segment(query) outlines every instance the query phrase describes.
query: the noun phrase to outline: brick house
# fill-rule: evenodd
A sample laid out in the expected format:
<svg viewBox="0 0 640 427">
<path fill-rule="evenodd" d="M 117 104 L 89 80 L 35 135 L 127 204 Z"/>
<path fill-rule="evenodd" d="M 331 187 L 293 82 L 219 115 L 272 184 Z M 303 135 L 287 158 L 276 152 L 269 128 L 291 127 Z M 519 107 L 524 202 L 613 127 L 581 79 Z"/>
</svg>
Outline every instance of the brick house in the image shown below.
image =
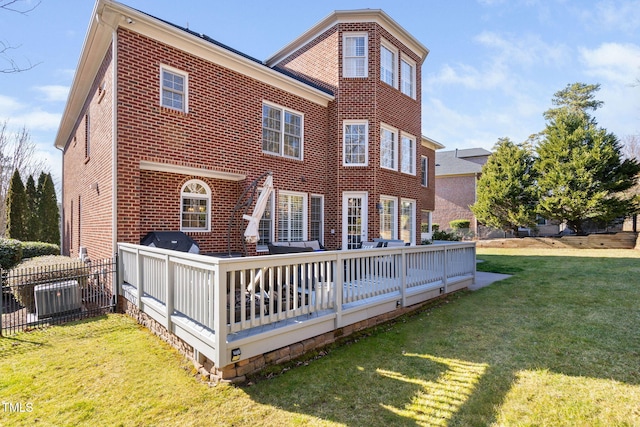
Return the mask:
<svg viewBox="0 0 640 427">
<path fill-rule="evenodd" d="M 476 200 L 476 185 L 483 166 L 488 160 L 491 152 L 481 148 L 459 149 L 444 151 L 437 151 L 436 156 L 436 167 L 435 176 L 436 184 L 435 209 L 432 215 L 434 223 L 439 225 L 441 230 L 449 229 L 449 221 L 463 219 L 469 220 L 471 231 L 477 234 L 478 228 L 477 220 L 469 208 Z"/>
<path fill-rule="evenodd" d="M 55 143 L 63 153 L 62 201 L 63 253 L 76 257 L 84 247 L 91 258 L 109 257 L 115 252 L 117 242 L 138 243 L 148 231 L 182 230 L 199 243 L 202 252 L 226 252 L 228 238 L 238 251 L 243 234 L 227 227 L 234 206 L 247 187 L 266 171 L 272 171 L 275 190 L 260 225 L 261 241 L 247 248 L 250 254 L 262 253 L 267 242 L 318 239 L 329 249 L 348 248 L 375 237 L 398 238 L 414 244 L 420 241 L 420 219 L 435 208 L 435 145 L 421 134 L 421 67 L 429 50 L 381 10 L 335 11 L 265 61 L 257 60 L 194 31 L 151 16 L 111 0 L 97 0 Z"/>
</svg>

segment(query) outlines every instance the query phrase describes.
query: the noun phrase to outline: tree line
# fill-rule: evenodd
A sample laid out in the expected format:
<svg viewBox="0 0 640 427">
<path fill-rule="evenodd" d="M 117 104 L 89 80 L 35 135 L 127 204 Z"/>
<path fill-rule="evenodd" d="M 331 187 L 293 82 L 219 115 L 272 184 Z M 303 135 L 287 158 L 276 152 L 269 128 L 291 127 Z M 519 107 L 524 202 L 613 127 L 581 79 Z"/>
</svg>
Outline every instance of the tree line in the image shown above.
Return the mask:
<svg viewBox="0 0 640 427">
<path fill-rule="evenodd" d="M 6 230 L 6 237 L 22 241 L 36 241 L 60 245 L 59 213 L 56 193 L 51 174 L 42 172 L 37 182 L 31 174 L 24 185 L 19 172 L 16 168 L 12 176 L 6 198 L 6 213 L 7 217 Z"/>
<path fill-rule="evenodd" d="M 516 233 L 519 227 L 535 228 L 537 216 L 564 224 L 576 234 L 585 234 L 585 225 L 590 222 L 607 225 L 618 219 L 637 214 L 640 207 L 640 198 L 634 189 L 640 169 L 640 163 L 633 157 L 625 158 L 622 152 L 622 144 L 614 134 L 600 127 L 591 113 L 604 104 L 595 98 L 595 94 L 600 88 L 599 84 L 574 83 L 555 93 L 552 102 L 554 106 L 543 114 L 547 123 L 545 129 L 522 143 L 515 143 L 508 138 L 500 138 L 483 169 L 477 184 L 477 202 L 470 207 L 478 221 L 483 225 Z"/>
</svg>

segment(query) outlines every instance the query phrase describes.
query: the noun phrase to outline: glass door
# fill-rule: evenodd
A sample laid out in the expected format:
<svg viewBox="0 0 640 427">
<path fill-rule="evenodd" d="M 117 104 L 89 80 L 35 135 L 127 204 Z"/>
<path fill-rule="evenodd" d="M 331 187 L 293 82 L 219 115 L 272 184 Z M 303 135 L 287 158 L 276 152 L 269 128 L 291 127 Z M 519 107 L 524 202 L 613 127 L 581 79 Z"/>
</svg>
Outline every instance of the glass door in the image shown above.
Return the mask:
<svg viewBox="0 0 640 427">
<path fill-rule="evenodd" d="M 367 192 L 343 192 L 342 233 L 342 249 L 356 249 L 360 247 L 360 243 L 367 240 Z"/>
</svg>

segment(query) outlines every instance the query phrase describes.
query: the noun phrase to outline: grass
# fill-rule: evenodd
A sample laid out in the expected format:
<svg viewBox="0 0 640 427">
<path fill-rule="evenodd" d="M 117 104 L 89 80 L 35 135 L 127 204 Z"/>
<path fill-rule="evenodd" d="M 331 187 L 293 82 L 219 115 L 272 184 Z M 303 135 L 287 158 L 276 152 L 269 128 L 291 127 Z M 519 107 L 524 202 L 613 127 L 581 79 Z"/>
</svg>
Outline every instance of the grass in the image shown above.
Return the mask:
<svg viewBox="0 0 640 427">
<path fill-rule="evenodd" d="M 0 339 L 0 425 L 135 425 L 322 426 L 487 426 L 631 426 L 640 424 L 640 252 L 605 250 L 558 250 L 478 249 L 479 269 L 514 275 L 479 291 L 454 294 L 441 304 L 376 328 L 367 336 L 330 350 L 326 356 L 302 364 L 270 379 L 265 376 L 252 377 L 250 385 L 239 387 L 220 385 L 212 387 L 197 380 L 191 366 L 172 349 L 125 316 L 115 315 Z M 24 412 L 12 411 L 21 402 Z"/>
</svg>

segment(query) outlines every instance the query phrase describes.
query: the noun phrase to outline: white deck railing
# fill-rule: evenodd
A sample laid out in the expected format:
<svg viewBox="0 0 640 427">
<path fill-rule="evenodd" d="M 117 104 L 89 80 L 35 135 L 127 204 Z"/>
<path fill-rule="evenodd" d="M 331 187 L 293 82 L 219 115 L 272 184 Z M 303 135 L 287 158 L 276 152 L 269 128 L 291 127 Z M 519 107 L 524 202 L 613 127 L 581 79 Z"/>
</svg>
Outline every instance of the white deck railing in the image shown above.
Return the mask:
<svg viewBox="0 0 640 427">
<path fill-rule="evenodd" d="M 267 352 L 390 311 L 424 301 L 471 284 L 475 279 L 475 243 L 454 243 L 406 247 L 305 253 L 237 258 L 216 258 L 130 244 L 120 243 L 118 247 L 120 293 L 139 308 L 221 367 L 231 363 L 231 348 L 243 359 Z"/>
</svg>

